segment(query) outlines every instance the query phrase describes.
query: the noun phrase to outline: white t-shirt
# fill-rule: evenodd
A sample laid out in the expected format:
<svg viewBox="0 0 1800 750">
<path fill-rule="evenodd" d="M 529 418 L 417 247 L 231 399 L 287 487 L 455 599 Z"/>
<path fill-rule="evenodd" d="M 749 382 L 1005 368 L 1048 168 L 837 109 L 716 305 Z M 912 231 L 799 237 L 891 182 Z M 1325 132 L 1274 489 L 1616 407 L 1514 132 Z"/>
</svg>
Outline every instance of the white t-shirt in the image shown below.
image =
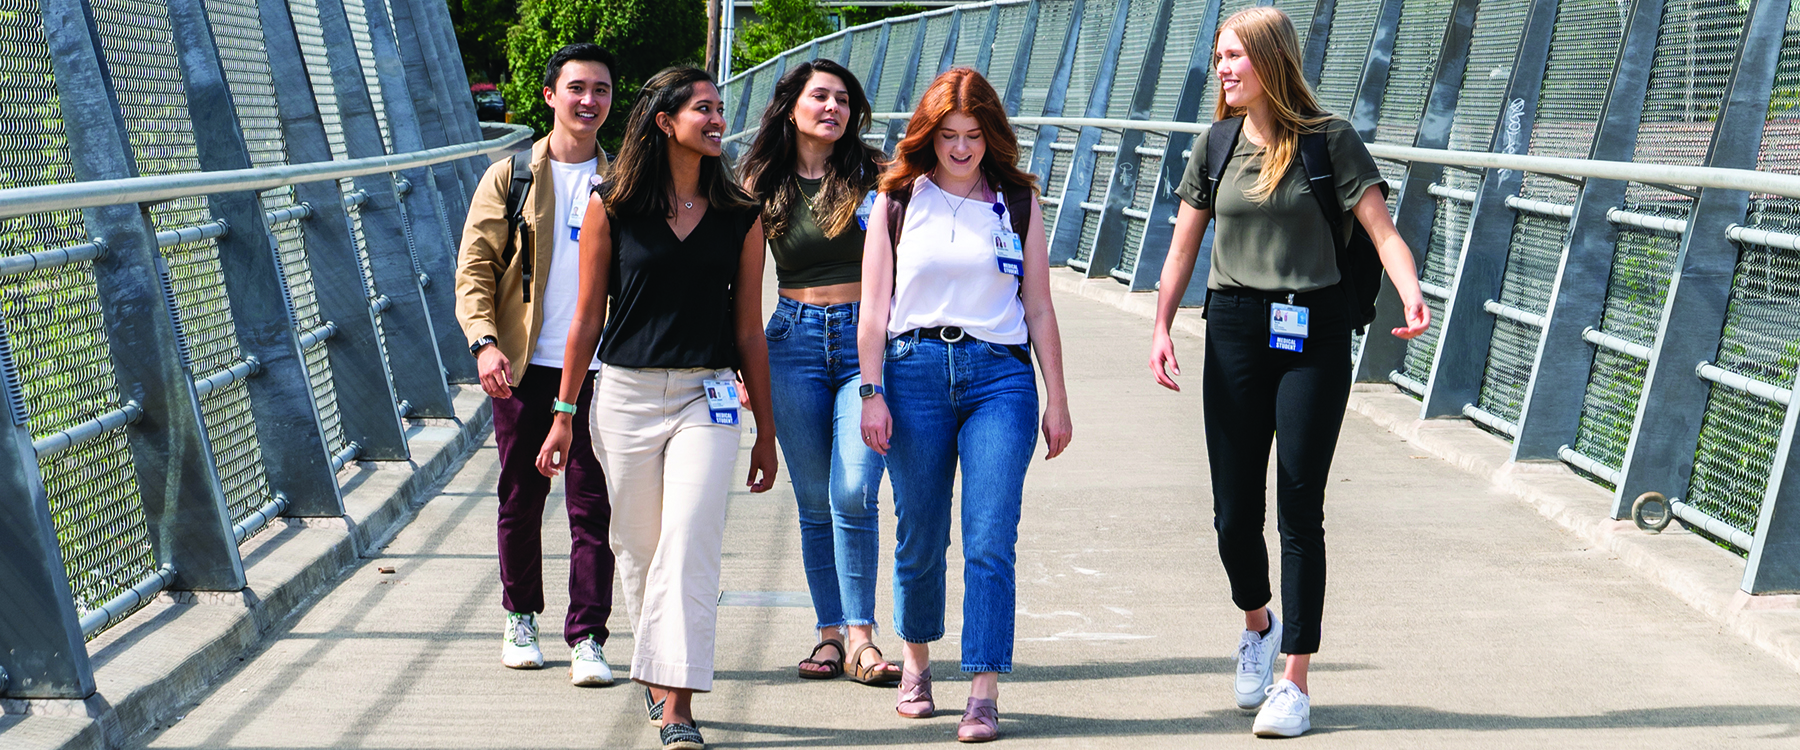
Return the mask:
<svg viewBox="0 0 1800 750">
<path fill-rule="evenodd" d="M 597 171 L 597 158 L 575 165 L 550 160 L 556 202 L 554 251 L 542 300 L 543 322 L 530 362 L 534 365 L 562 368 L 568 334 L 576 310 L 579 280 L 579 255 L 578 236 L 579 226 L 589 200 L 591 178 Z M 589 369 L 598 369 L 599 361 L 596 356 Z"/>
<path fill-rule="evenodd" d="M 1002 198 L 979 192 L 969 198 L 946 194 L 927 178 L 916 180 L 906 212 L 896 259 L 894 297 L 887 330 L 890 338 L 917 327 L 960 326 L 971 337 L 997 344 L 1025 344 L 1029 338 L 1017 278 L 1000 270 L 996 260 L 994 233 L 1012 226 Z"/>
</svg>

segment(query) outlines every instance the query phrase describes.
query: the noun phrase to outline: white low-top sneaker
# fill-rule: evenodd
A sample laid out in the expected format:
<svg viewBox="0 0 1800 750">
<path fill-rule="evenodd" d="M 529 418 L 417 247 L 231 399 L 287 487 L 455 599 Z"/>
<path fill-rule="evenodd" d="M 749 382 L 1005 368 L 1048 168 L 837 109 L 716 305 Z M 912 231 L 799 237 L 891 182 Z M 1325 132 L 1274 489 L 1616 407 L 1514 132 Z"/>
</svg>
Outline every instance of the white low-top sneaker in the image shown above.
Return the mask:
<svg viewBox="0 0 1800 750">
<path fill-rule="evenodd" d="M 572 685 L 580 687 L 613 685 L 614 676 L 606 660 L 600 645 L 591 634 L 572 649 L 570 675 Z"/>
<path fill-rule="evenodd" d="M 1251 630 L 1244 630 L 1238 649 L 1238 665 L 1234 688 L 1237 705 L 1242 709 L 1251 710 L 1256 709 L 1263 704 L 1267 690 L 1273 683 L 1273 670 L 1277 649 L 1282 637 L 1282 624 L 1270 611 L 1270 629 L 1266 636 Z"/>
<path fill-rule="evenodd" d="M 538 630 L 535 620 L 535 615 L 531 613 L 509 613 L 503 638 L 502 662 L 505 667 L 516 669 L 537 669 L 544 666 L 544 658 L 538 643 Z"/>
<path fill-rule="evenodd" d="M 1260 737 L 1297 737 L 1310 730 L 1310 698 L 1291 681 L 1284 679 L 1268 689 L 1268 696 L 1253 724 L 1253 733 Z"/>
</svg>

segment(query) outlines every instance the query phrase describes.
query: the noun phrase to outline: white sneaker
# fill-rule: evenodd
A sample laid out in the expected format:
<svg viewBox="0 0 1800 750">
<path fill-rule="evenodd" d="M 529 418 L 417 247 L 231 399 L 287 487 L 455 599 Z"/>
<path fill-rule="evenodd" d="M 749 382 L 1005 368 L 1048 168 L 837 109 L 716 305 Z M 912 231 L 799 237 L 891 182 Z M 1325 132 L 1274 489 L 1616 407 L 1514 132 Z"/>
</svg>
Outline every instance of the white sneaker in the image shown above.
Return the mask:
<svg viewBox="0 0 1800 750">
<path fill-rule="evenodd" d="M 1282 624 L 1270 611 L 1270 628 L 1266 637 L 1252 630 L 1244 630 L 1238 649 L 1238 667 L 1235 682 L 1235 697 L 1238 707 L 1248 710 L 1256 709 L 1263 704 L 1267 690 L 1273 683 L 1273 668 L 1277 649 L 1282 637 Z"/>
<path fill-rule="evenodd" d="M 544 666 L 544 658 L 538 643 L 538 630 L 535 620 L 535 615 L 531 613 L 509 613 L 503 639 L 502 663 L 505 667 L 517 669 L 536 669 Z"/>
<path fill-rule="evenodd" d="M 1258 713 L 1253 725 L 1253 733 L 1260 737 L 1297 737 L 1310 730 L 1310 698 L 1291 681 L 1284 679 L 1269 688 L 1267 699 Z"/>
<path fill-rule="evenodd" d="M 591 634 L 588 638 L 578 643 L 572 650 L 570 671 L 571 683 L 575 686 L 583 687 L 594 686 L 607 686 L 613 684 L 614 676 L 597 640 Z"/>
</svg>

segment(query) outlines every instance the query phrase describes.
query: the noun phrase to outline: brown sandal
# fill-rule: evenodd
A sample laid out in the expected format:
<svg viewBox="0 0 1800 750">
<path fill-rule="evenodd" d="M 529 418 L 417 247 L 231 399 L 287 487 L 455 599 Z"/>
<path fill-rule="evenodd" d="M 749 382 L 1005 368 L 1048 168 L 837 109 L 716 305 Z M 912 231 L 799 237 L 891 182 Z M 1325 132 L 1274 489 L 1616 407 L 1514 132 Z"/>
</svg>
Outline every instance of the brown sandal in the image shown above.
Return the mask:
<svg viewBox="0 0 1800 750">
<path fill-rule="evenodd" d="M 797 667 L 797 674 L 800 679 L 822 680 L 833 679 L 842 675 L 844 671 L 842 656 L 846 650 L 841 641 L 834 639 L 826 639 L 816 645 L 808 659 L 802 660 Z M 818 653 L 827 646 L 836 648 L 840 655 L 839 659 L 833 660 L 817 658 Z M 822 670 L 811 670 L 804 668 L 809 665 L 826 667 Z"/>
<path fill-rule="evenodd" d="M 886 661 L 881 652 L 873 643 L 865 643 L 857 649 L 846 662 L 846 666 L 855 681 L 866 685 L 885 686 L 892 685 L 901 679 L 902 669 Z M 878 662 L 871 666 L 864 666 L 861 659 L 863 652 L 874 650 L 878 657 Z"/>
</svg>

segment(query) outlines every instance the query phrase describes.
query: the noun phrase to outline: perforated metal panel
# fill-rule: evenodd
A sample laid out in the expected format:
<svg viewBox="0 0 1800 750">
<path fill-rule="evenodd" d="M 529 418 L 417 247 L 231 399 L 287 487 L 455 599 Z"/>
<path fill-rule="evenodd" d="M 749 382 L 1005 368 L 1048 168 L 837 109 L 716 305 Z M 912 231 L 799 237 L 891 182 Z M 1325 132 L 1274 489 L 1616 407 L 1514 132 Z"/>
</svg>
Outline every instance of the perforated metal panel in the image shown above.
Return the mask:
<svg viewBox="0 0 1800 750">
<path fill-rule="evenodd" d="M 960 17 L 957 41 L 952 66 L 974 67 L 979 60 L 982 45 L 991 16 L 991 11 L 986 8 L 967 9 Z M 991 82 L 993 69 L 987 71 Z"/>
<path fill-rule="evenodd" d="M 1169 32 L 1163 51 L 1158 79 L 1153 84 L 1158 92 L 1151 106 L 1150 120 L 1166 120 L 1173 119 L 1181 90 L 1185 83 L 1196 40 L 1205 16 L 1205 3 L 1177 3 L 1172 8 Z M 1142 147 L 1157 154 L 1141 156 L 1132 195 L 1128 205 L 1135 210 L 1148 211 L 1161 177 L 1162 165 L 1161 152 L 1167 144 L 1167 135 L 1159 133 L 1145 133 Z M 1129 275 L 1135 271 L 1145 227 L 1145 220 L 1123 215 L 1126 224 L 1127 236 L 1118 268 L 1118 275 Z M 1203 107 L 1199 116 L 1210 119 L 1211 112 Z M 1210 71 L 1203 65 L 1201 75 L 1207 78 Z"/>
<path fill-rule="evenodd" d="M 1492 146 L 1502 150 L 1504 143 L 1494 144 L 1495 127 L 1505 103 L 1505 92 L 1529 7 L 1529 0 L 1487 0 L 1478 8 L 1460 93 L 1452 121 L 1449 149 L 1487 151 Z M 1453 287 L 1468 229 L 1472 205 L 1460 200 L 1440 197 L 1420 274 L 1423 281 L 1448 288 Z M 1401 371 L 1418 382 L 1428 382 L 1442 327 L 1435 324 L 1422 335 L 1408 342 L 1406 356 Z M 1478 174 L 1456 169 L 1446 169 L 1441 183 L 1454 189 L 1474 191 L 1482 183 Z M 1434 321 L 1443 321 L 1444 301 L 1426 297 Z M 1515 139 L 1525 135 L 1515 131 Z"/>
<path fill-rule="evenodd" d="M 899 85 L 908 71 L 914 68 L 918 61 L 912 57 L 914 44 L 919 27 L 919 20 L 908 20 L 892 22 L 878 90 L 878 103 L 884 107 L 893 107 L 894 111 L 906 110 L 906 106 L 895 106 L 895 98 L 899 91 Z"/>
<path fill-rule="evenodd" d="M 1406 146 L 1413 145 L 1436 70 L 1440 49 L 1452 4 L 1451 0 L 1405 0 L 1397 29 L 1389 72 L 1381 104 L 1380 117 L 1375 136 L 1375 141 Z M 1404 183 L 1407 167 L 1402 163 L 1378 159 L 1378 168 L 1392 186 Z M 1390 192 L 1390 209 L 1399 196 L 1398 190 Z"/>
<path fill-rule="evenodd" d="M 1022 39 L 1022 34 L 1029 9 L 1026 3 L 1002 6 L 999 10 L 996 31 L 986 78 L 1004 98 L 1010 85 L 1013 70 Z M 1023 114 L 1022 110 L 1011 114 Z M 1038 28 L 1043 28 L 1040 20 Z"/>
<path fill-rule="evenodd" d="M 1748 533 L 1754 533 L 1787 408 L 1778 403 L 1713 384 L 1703 421 L 1686 501 L 1702 511 Z M 1715 363 L 1724 369 L 1791 389 L 1800 359 L 1800 252 L 1747 244 L 1741 246 L 1726 321 Z M 1800 175 L 1800 100 L 1794 93 L 1800 91 L 1800 7 L 1791 8 L 1778 64 L 1774 92 L 1763 133 L 1758 169 Z M 1747 225 L 1788 233 L 1800 232 L 1800 200 L 1763 195 L 1752 196 Z"/>
<path fill-rule="evenodd" d="M 876 48 L 880 35 L 880 27 L 871 27 L 852 32 L 852 47 L 848 67 L 851 72 L 864 82 L 865 89 L 872 88 L 870 78 Z M 751 98 L 752 112 L 759 112 L 769 96 L 776 79 L 771 67 L 761 70 L 753 83 Z"/>
<path fill-rule="evenodd" d="M 1703 164 L 1747 16 L 1736 4 L 1705 0 L 1667 0 L 1636 141 L 1635 160 L 1688 166 Z M 1644 345 L 1653 345 L 1681 243 L 1680 237 L 1620 226 L 1601 326 L 1602 331 Z M 1575 447 L 1579 452 L 1613 466 L 1622 465 L 1647 369 L 1646 362 L 1603 351 L 1595 358 Z M 1640 213 L 1685 218 L 1693 205 L 1689 196 L 1634 183 L 1628 187 L 1625 209 Z"/>
<path fill-rule="evenodd" d="M 1062 116 L 1080 116 L 1085 112 L 1111 32 L 1116 4 L 1102 1 L 1088 3 L 1082 21 Z M 1052 197 L 1062 196 L 1065 202 L 1062 206 L 1044 205 L 1045 227 L 1055 227 L 1056 216 L 1063 210 L 1082 212 L 1079 203 L 1086 198 L 1084 194 L 1065 195 L 1070 168 L 1075 156 L 1072 150 L 1056 150 L 1044 195 Z M 1072 148 L 1079 136 L 1080 129 L 1061 128 L 1056 131 L 1056 142 Z M 1077 261 L 1085 265 L 1089 244 L 1083 241 L 1078 247 Z M 1024 128 L 1021 137 L 1030 138 L 1037 132 L 1035 128 Z M 1040 26 L 1040 40 L 1044 35 L 1044 27 Z"/>
<path fill-rule="evenodd" d="M 1327 45 L 1319 84 L 1316 92 L 1321 106 L 1327 111 L 1347 117 L 1359 88 L 1381 0 L 1338 0 Z"/>
<path fill-rule="evenodd" d="M 394 143 L 387 119 L 382 87 L 379 79 L 364 0 L 342 0 L 351 30 L 352 41 L 360 62 L 363 75 L 385 146 L 390 153 L 394 151 Z M 386 14 L 392 24 L 392 10 Z"/>
<path fill-rule="evenodd" d="M 1585 157 L 1589 153 L 1603 102 L 1600 86 L 1609 80 L 1623 29 L 1620 8 L 1609 0 L 1565 0 L 1559 9 L 1527 152 L 1534 155 Z M 1566 220 L 1521 213 L 1512 234 L 1500 302 L 1539 315 L 1548 309 L 1550 288 L 1562 254 L 1568 227 Z M 1484 410 L 1512 421 L 1518 418 L 1541 334 L 1538 328 L 1497 320 L 1478 403 Z M 1523 179 L 1522 196 L 1572 205 L 1577 193 L 1570 184 L 1530 173 Z"/>
<path fill-rule="evenodd" d="M 31 434 L 41 438 L 117 407 L 117 387 L 90 263 L 82 262 L 0 279 L 0 314 L 9 330 Z M 123 592 L 155 568 L 129 447 L 122 429 L 40 463 L 52 520 L 78 613 L 85 613 Z M 32 0 L 0 0 L 0 123 L 0 188 L 64 183 L 75 181 L 38 5 Z M 0 255 L 13 255 L 80 243 L 88 239 L 79 211 L 61 211 L 0 220 Z"/>
<path fill-rule="evenodd" d="M 1287 14 L 1293 22 L 1301 49 L 1304 50 L 1311 27 L 1312 18 L 1317 6 L 1316 0 L 1275 0 L 1270 4 Z"/>
<path fill-rule="evenodd" d="M 152 175 L 199 171 L 194 139 L 165 5 L 141 0 L 93 0 L 92 7 L 102 47 L 141 175 Z M 164 249 L 170 284 L 179 309 L 180 327 L 191 368 L 197 377 L 224 369 L 240 361 L 234 325 L 220 272 L 217 241 L 203 240 Z M 264 473 L 246 386 L 240 382 L 215 390 L 201 399 L 201 408 L 222 487 L 233 517 L 242 517 L 268 501 L 270 493 Z M 157 204 L 149 210 L 157 230 L 194 226 L 213 220 L 205 197 L 193 197 Z"/>
<path fill-rule="evenodd" d="M 1107 96 L 1103 118 L 1127 118 L 1137 82 L 1137 72 L 1142 69 L 1159 3 L 1155 0 L 1132 0 L 1127 10 L 1126 27 L 1122 38 L 1113 81 Z M 1071 200 L 1083 201 L 1096 206 L 1104 205 L 1118 157 L 1117 153 L 1096 153 L 1092 179 L 1087 190 L 1071 196 Z M 1100 211 L 1070 206 L 1071 210 L 1081 210 L 1082 226 L 1077 248 L 1077 256 L 1085 262 L 1092 256 L 1094 238 L 1099 229 Z M 1102 130 L 1098 145 L 1116 151 L 1123 134 L 1117 130 Z M 1080 110 L 1071 110 L 1071 114 L 1079 114 Z"/>
<path fill-rule="evenodd" d="M 916 71 L 915 81 L 909 96 L 905 101 L 905 108 L 910 109 L 917 103 L 918 97 L 936 76 L 952 26 L 953 15 L 948 12 L 925 20 L 926 31 L 920 55 L 912 64 Z"/>
</svg>

